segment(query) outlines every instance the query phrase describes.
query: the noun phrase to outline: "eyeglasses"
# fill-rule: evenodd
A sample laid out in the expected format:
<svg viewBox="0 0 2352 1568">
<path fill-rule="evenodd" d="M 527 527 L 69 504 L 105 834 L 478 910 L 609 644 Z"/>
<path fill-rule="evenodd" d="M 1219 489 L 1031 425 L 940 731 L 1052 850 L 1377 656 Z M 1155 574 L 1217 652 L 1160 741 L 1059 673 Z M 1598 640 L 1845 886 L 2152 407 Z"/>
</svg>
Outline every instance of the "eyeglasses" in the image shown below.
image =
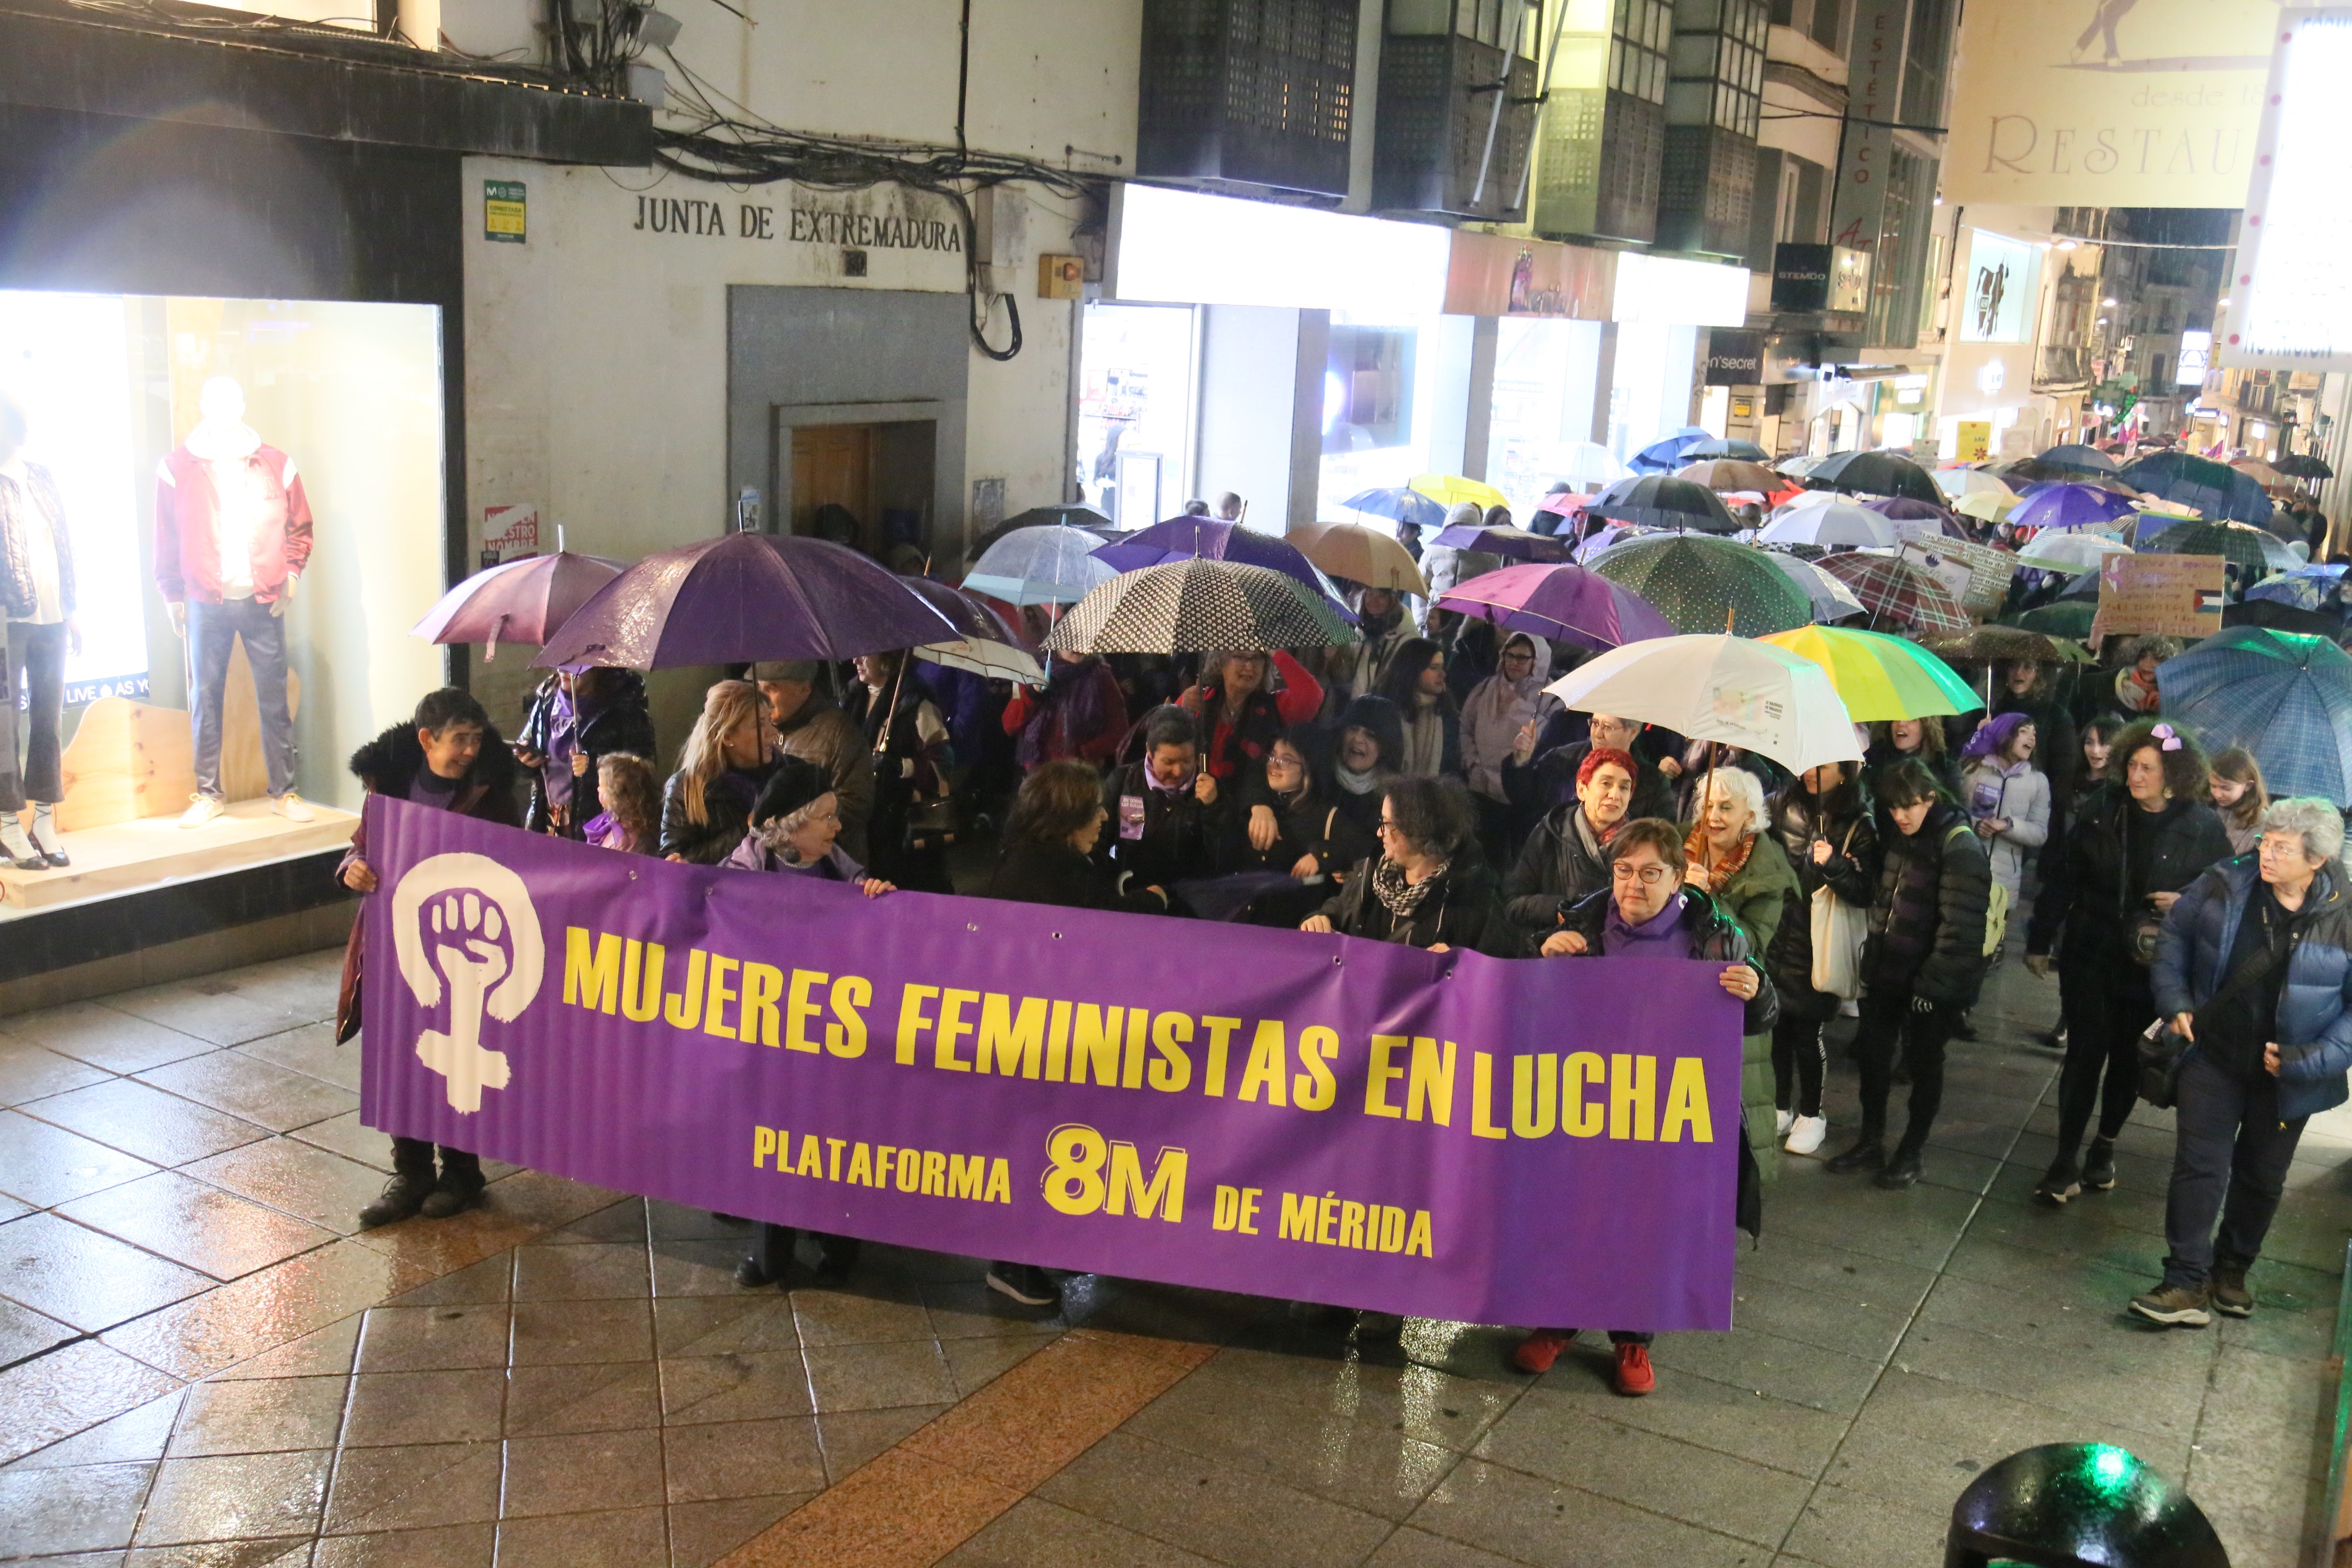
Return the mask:
<svg viewBox="0 0 2352 1568">
<path fill-rule="evenodd" d="M 1618 882 L 1628 882 L 1637 879 L 1643 886 L 1656 886 L 1669 876 L 1669 868 L 1663 864 L 1655 863 L 1637 867 L 1628 862 L 1621 861 L 1612 866 L 1612 878 Z"/>
<path fill-rule="evenodd" d="M 1503 662 L 1532 662 L 1534 658 L 1531 652 L 1525 650 L 1514 650 L 1502 655 Z"/>
</svg>

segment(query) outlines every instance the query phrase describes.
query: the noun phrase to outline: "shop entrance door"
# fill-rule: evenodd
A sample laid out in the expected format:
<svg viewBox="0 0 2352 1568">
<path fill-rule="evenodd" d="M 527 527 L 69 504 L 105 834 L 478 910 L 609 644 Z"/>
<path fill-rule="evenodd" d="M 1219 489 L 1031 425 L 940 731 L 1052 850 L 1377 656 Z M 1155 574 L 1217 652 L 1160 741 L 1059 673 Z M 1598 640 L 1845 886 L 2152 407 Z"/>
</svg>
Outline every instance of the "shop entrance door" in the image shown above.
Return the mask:
<svg viewBox="0 0 2352 1568">
<path fill-rule="evenodd" d="M 873 506 L 876 425 L 797 426 L 791 430 L 791 472 L 792 531 L 800 535 L 817 535 L 854 548 L 866 545 L 864 535 L 876 520 Z"/>
</svg>

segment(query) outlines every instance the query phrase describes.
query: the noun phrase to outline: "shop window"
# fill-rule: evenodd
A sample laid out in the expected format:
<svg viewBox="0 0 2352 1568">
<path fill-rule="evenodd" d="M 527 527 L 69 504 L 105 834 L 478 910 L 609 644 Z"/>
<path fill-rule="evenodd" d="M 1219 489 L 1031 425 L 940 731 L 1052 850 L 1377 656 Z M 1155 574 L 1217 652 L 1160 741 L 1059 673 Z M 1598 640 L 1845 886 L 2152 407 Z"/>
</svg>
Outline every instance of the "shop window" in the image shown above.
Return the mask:
<svg viewBox="0 0 2352 1568">
<path fill-rule="evenodd" d="M 1363 489 L 1401 485 L 1428 468 L 1429 427 L 1423 412 L 1433 405 L 1441 355 L 1431 349 L 1444 338 L 1440 316 L 1396 321 L 1335 311 L 1330 321 L 1322 408 L 1322 446 L 1318 498 L 1318 516 L 1362 521 L 1341 508 L 1347 498 Z"/>
<path fill-rule="evenodd" d="M 1087 502 L 1127 528 L 1145 526 L 1181 510 L 1192 466 L 1193 386 L 1197 364 L 1196 312 L 1192 307 L 1094 303 L 1086 306 L 1081 353 L 1076 479 Z"/>
</svg>

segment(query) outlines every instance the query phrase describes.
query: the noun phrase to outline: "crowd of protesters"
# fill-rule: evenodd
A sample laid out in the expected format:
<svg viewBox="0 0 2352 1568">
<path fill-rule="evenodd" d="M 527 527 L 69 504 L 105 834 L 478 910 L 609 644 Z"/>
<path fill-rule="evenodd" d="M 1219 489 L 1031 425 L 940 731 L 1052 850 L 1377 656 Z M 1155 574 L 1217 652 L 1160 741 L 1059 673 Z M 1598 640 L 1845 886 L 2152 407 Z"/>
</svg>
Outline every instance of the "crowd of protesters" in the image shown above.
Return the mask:
<svg viewBox="0 0 2352 1568">
<path fill-rule="evenodd" d="M 2213 757 L 2161 717 L 2152 669 L 2167 647 L 2130 646 L 2080 675 L 2027 662 L 1987 672 L 1993 710 L 1872 725 L 1861 761 L 1790 775 L 1770 762 L 1609 714 L 1570 711 L 1543 689 L 1582 652 L 1358 589 L 1362 639 L 1343 647 L 1184 657 L 1053 656 L 1041 686 L 991 684 L 899 655 L 752 667 L 711 686 L 664 780 L 642 680 L 624 670 L 559 671 L 538 690 L 510 749 L 470 696 L 444 689 L 352 759 L 370 790 L 634 855 L 841 882 L 876 898 L 903 888 L 1159 917 L 1232 921 L 1540 963 L 1610 953 L 1705 960 L 1745 1005 L 1744 1210 L 1759 1155 L 1823 1156 L 1827 1172 L 1897 1191 L 1918 1183 L 1942 1099 L 1948 1042 L 1974 1037 L 1970 1009 L 2007 948 L 2058 987 L 2059 1148 L 2033 1196 L 2054 1208 L 2116 1184 L 2116 1142 L 2170 1029 L 2179 1128 L 2164 1281 L 2129 1310 L 2167 1325 L 2253 1310 L 2245 1286 L 2305 1116 L 2343 1100 L 2352 1043 L 2352 900 L 2347 900 L 2341 819 L 2326 802 L 2268 800 L 2255 760 L 2237 750 Z M 464 1209 L 483 1185 L 471 1155 L 395 1140 L 394 1181 L 361 1217 L 368 1225 Z M 1832 1145 L 1823 1101 L 1831 1025 L 1851 1016 L 1862 1119 Z M 988 1283 L 1023 1304 L 1051 1307 L 1060 1286 L 1045 1269 L 999 1260 Z M 739 1276 L 755 1285 L 784 1274 L 797 1238 L 766 1226 Z M 1612 1331 L 1621 1393 L 1654 1387 L 1644 1332 Z M 1526 1372 L 1549 1369 L 1576 1331 L 1539 1327 L 1514 1352 Z M 821 1276 L 848 1268 L 855 1242 L 813 1236 Z M 356 840 L 341 876 L 368 892 L 376 877 Z M 342 1020 L 356 1027 L 357 940 Z"/>
</svg>

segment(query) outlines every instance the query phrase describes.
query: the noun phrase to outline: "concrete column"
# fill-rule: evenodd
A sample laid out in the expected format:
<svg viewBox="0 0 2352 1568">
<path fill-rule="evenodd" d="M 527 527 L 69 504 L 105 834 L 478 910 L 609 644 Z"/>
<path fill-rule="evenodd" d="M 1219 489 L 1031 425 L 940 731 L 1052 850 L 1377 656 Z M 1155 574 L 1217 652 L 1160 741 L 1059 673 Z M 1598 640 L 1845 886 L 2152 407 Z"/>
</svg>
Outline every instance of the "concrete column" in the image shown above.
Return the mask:
<svg viewBox="0 0 2352 1568">
<path fill-rule="evenodd" d="M 1486 470 L 1499 324 L 1496 317 L 1440 316 L 1435 331 L 1424 334 L 1418 352 L 1438 355 L 1428 458 L 1429 471 L 1484 479 Z"/>
<path fill-rule="evenodd" d="M 1246 499 L 1251 526 L 1279 534 L 1294 521 L 1314 521 L 1319 476 L 1323 384 L 1328 350 L 1329 312 L 1283 308 L 1215 305 L 1203 307 L 1196 493 L 1211 501 L 1228 489 Z"/>
<path fill-rule="evenodd" d="M 1590 439 L 1605 447 L 1610 443 L 1616 354 L 1620 333 L 1617 322 L 1601 322 L 1594 371 Z"/>
</svg>

